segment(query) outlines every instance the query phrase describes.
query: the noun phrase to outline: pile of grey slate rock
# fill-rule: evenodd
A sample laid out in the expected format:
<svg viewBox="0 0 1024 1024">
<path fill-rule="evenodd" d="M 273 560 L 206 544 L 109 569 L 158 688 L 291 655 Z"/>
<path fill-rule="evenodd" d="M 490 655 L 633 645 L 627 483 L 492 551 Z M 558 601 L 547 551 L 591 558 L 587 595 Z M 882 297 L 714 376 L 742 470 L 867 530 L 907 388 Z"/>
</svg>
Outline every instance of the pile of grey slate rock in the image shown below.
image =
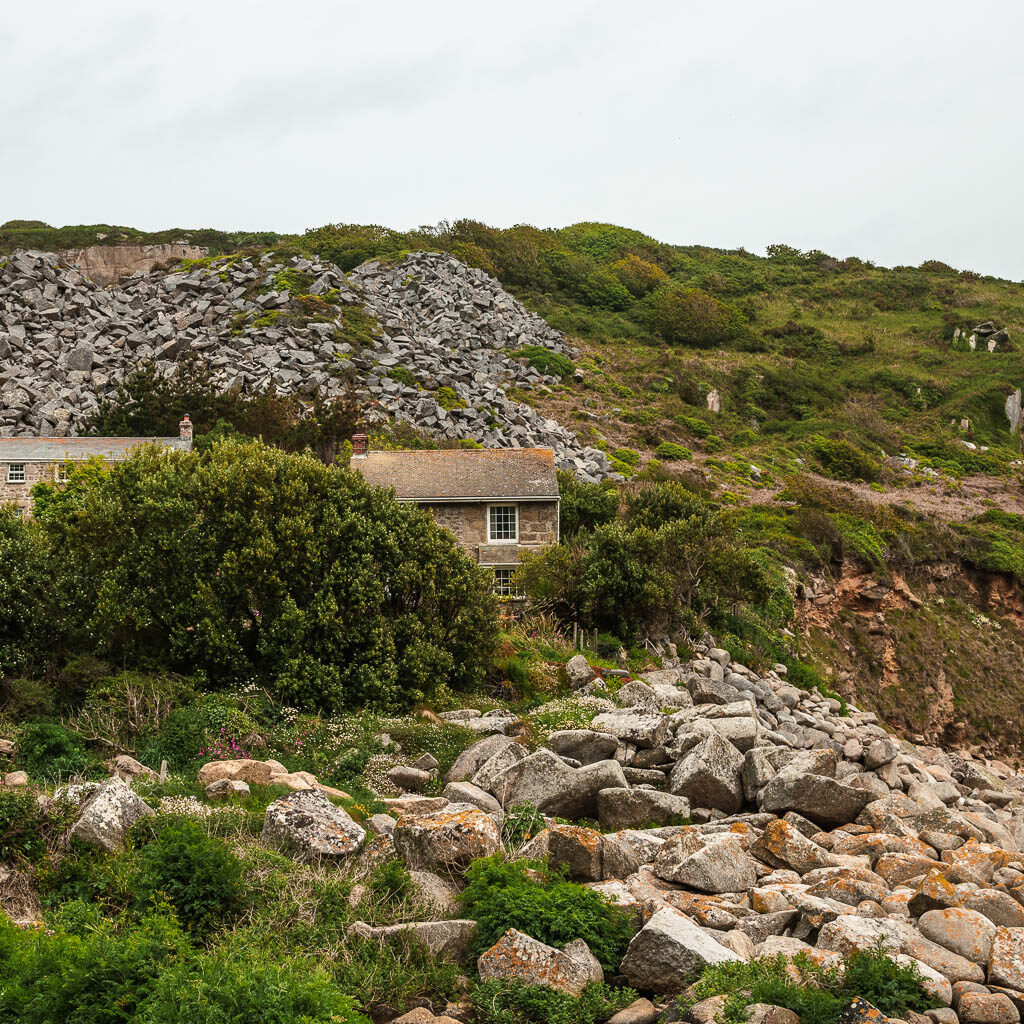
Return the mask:
<svg viewBox="0 0 1024 1024">
<path fill-rule="evenodd" d="M 452 880 L 474 858 L 499 849 L 499 828 L 514 806 L 529 802 L 546 815 L 548 825 L 517 852 L 564 866 L 571 877 L 605 894 L 633 917 L 635 933 L 616 978 L 645 995 L 621 1021 L 676 1020 L 665 1008 L 710 964 L 803 952 L 819 963 L 841 967 L 852 951 L 881 945 L 896 961 L 915 965 L 940 1008 L 907 1017 L 914 1024 L 1016 1024 L 1024 1007 L 1024 783 L 1006 764 L 962 757 L 895 739 L 869 714 L 787 684 L 783 665 L 761 676 L 732 660 L 726 651 L 707 645 L 688 663 L 671 662 L 611 692 L 581 655 L 568 664 L 567 675 L 595 713 L 589 728 L 553 732 L 533 752 L 517 740 L 515 721 L 469 708 L 443 716 L 494 731 L 464 751 L 447 774 L 443 797 L 399 796 L 399 822 L 380 816 L 368 822 L 416 870 Z M 557 950 L 512 929 L 478 959 L 480 976 L 556 987 L 575 995 L 604 972 L 582 942 Z M 427 942 L 438 921 L 363 931 L 380 938 L 420 928 Z M 687 1019 L 706 1022 L 721 1015 L 723 997 L 693 1008 Z M 563 822 L 592 818 L 601 828 Z M 449 921 L 470 933 L 474 923 Z M 771 1020 L 796 1021 L 779 1010 Z"/>
<path fill-rule="evenodd" d="M 108 288 L 101 288 L 53 254 L 22 251 L 0 260 L 0 436 L 73 436 L 127 375 L 150 361 L 168 375 L 183 358 L 196 357 L 212 368 L 218 386 L 257 389 L 272 385 L 285 394 L 338 396 L 353 379 L 371 408 L 370 419 L 399 419 L 445 439 L 469 439 L 490 447 L 552 447 L 559 466 L 596 480 L 610 474 L 605 454 L 580 444 L 572 432 L 506 395 L 509 388 L 544 388 L 559 383 L 510 354 L 528 345 L 571 354 L 563 336 L 525 308 L 489 276 L 441 253 L 413 253 L 393 268 L 371 261 L 347 277 L 331 264 L 298 257 L 231 258 L 171 273 L 137 273 Z M 283 270 L 312 277 L 309 293 L 325 301 L 323 321 L 291 317 L 303 311 L 295 296 L 273 284 Z M 354 349 L 344 336 L 346 307 L 361 305 L 378 319 L 380 332 L 372 345 Z M 417 380 L 413 387 L 389 375 L 402 367 Z M 437 401 L 442 386 L 455 394 L 455 400 Z"/>
</svg>

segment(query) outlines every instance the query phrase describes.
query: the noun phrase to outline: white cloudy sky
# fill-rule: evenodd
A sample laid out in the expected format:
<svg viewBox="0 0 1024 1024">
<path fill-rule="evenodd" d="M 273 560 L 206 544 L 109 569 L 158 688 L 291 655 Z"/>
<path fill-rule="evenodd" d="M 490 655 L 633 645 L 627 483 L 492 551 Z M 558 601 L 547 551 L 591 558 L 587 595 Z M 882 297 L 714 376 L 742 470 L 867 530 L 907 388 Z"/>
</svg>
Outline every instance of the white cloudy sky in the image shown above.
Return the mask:
<svg viewBox="0 0 1024 1024">
<path fill-rule="evenodd" d="M 865 0 L 843 5 L 813 0 L 557 0 L 492 3 L 320 0 L 173 0 L 54 0 L 14 4 L 0 4 L 1 127 L 0 219 L 31 218 L 59 224 L 104 222 L 142 227 L 201 226 L 297 231 L 330 222 L 377 222 L 400 228 L 468 216 L 501 226 L 525 222 L 547 227 L 597 219 L 636 227 L 666 241 L 760 250 L 775 241 L 893 264 L 938 259 L 987 273 L 1024 279 L 1024 210 L 1021 200 L 1024 5 L 1017 0 Z"/>
</svg>

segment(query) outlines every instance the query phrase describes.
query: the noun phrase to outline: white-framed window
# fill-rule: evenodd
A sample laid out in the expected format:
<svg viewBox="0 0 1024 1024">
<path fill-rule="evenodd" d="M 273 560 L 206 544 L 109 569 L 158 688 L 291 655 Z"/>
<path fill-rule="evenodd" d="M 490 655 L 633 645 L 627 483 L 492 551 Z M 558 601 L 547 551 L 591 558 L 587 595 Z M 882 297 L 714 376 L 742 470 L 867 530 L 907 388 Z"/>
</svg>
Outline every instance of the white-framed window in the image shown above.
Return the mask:
<svg viewBox="0 0 1024 1024">
<path fill-rule="evenodd" d="M 7 469 L 7 483 L 26 483 L 26 469 L 25 464 L 13 463 L 9 463 Z"/>
<path fill-rule="evenodd" d="M 488 543 L 517 543 L 519 534 L 518 506 L 514 504 L 493 504 L 488 507 Z"/>
<path fill-rule="evenodd" d="M 515 598 L 523 596 L 515 582 L 516 567 L 494 567 L 493 592 L 500 597 L 508 597 Z"/>
<path fill-rule="evenodd" d="M 55 463 L 54 470 L 54 481 L 57 483 L 67 483 L 70 471 L 70 467 L 68 463 L 65 462 Z"/>
</svg>

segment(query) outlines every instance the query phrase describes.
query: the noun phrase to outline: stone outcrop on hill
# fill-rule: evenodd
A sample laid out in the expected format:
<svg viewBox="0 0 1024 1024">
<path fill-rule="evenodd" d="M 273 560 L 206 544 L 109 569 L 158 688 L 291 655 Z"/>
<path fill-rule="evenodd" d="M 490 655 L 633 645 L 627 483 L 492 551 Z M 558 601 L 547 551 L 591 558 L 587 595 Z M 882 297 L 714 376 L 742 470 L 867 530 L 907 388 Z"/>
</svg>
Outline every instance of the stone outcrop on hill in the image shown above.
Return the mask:
<svg viewBox="0 0 1024 1024">
<path fill-rule="evenodd" d="M 205 258 L 208 254 L 208 249 L 183 242 L 139 245 L 97 245 L 75 250 L 64 250 L 58 254 L 61 260 L 76 267 L 92 281 L 103 286 L 114 283 L 123 277 L 138 273 L 147 274 L 156 267 L 170 264 L 186 259 L 195 260 Z"/>
<path fill-rule="evenodd" d="M 526 309 L 488 275 L 441 253 L 412 253 L 395 267 L 370 261 L 347 277 L 331 264 L 299 258 L 230 258 L 172 273 L 137 273 L 106 290 L 54 255 L 22 251 L 0 260 L 0 435 L 73 436 L 126 376 L 151 361 L 166 375 L 183 359 L 199 358 L 210 368 L 219 387 L 253 389 L 272 385 L 284 394 L 338 396 L 354 381 L 369 407 L 370 420 L 392 417 L 447 439 L 468 439 L 490 447 L 552 447 L 559 465 L 594 480 L 608 475 L 611 467 L 603 452 L 582 446 L 570 431 L 507 395 L 508 388 L 539 388 L 559 383 L 511 354 L 528 345 L 570 355 L 564 337 Z M 347 340 L 345 310 L 362 306 L 380 325 L 371 343 L 354 346 Z"/>
</svg>

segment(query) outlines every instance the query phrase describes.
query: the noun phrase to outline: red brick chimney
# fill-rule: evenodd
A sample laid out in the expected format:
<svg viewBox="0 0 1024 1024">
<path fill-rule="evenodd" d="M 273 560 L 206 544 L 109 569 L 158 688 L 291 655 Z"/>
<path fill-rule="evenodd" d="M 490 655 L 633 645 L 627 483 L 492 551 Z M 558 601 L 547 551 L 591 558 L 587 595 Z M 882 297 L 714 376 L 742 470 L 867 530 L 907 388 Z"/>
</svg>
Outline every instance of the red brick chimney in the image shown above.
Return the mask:
<svg viewBox="0 0 1024 1024">
<path fill-rule="evenodd" d="M 352 436 L 351 440 L 353 452 L 353 457 L 366 457 L 368 450 L 368 435 L 364 433 L 360 433 Z"/>
<path fill-rule="evenodd" d="M 193 425 L 188 414 L 185 414 L 183 419 L 179 424 L 179 433 L 180 439 L 191 443 L 193 439 Z"/>
</svg>

